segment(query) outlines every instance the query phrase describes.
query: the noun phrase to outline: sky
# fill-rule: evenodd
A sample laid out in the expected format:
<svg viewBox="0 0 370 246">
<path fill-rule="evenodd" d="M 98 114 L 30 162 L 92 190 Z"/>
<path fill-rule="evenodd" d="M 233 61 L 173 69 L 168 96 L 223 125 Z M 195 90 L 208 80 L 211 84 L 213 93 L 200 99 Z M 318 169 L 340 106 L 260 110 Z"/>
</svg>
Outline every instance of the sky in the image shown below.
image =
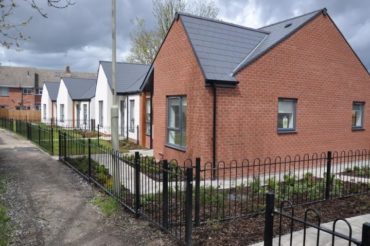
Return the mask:
<svg viewBox="0 0 370 246">
<path fill-rule="evenodd" d="M 48 14 L 48 18 L 43 18 L 23 1 L 18 0 L 19 5 L 9 19 L 14 23 L 22 21 L 33 15 L 31 23 L 19 29 L 31 38 L 22 42 L 19 50 L 14 48 L 8 49 L 0 46 L 0 64 L 5 65 L 38 67 L 56 69 L 64 69 L 68 64 L 75 71 L 83 71 L 96 72 L 99 60 L 111 60 L 111 1 L 105 0 L 74 0 L 75 4 L 65 9 L 57 9 L 48 7 L 45 0 L 38 0 L 43 11 Z M 370 70 L 370 17 L 369 13 L 370 5 L 370 0 L 237 0 L 214 0 L 220 11 L 218 18 L 225 21 L 249 27 L 256 28 L 282 20 L 306 13 L 326 7 L 330 15 L 367 68 Z M 148 28 L 153 28 L 155 24 L 152 12 L 152 0 L 117 0 L 117 57 L 118 61 L 124 61 L 130 51 L 131 44 L 130 35 L 133 30 L 132 21 L 137 17 L 145 19 Z"/>
</svg>

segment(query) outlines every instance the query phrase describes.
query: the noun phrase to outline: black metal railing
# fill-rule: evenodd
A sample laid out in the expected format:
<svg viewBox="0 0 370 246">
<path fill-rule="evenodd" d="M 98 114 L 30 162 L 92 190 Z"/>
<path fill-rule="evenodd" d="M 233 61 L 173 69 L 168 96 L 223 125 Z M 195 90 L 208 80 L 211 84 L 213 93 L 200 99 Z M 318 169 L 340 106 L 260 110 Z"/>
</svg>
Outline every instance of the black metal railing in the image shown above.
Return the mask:
<svg viewBox="0 0 370 246">
<path fill-rule="evenodd" d="M 246 216 L 263 211 L 265 204 L 264 194 L 269 191 L 275 193 L 278 200 L 289 200 L 295 205 L 305 204 L 366 193 L 370 192 L 370 150 L 354 151 L 332 152 L 292 157 L 288 156 L 284 158 L 278 157 L 274 159 L 267 158 L 263 161 L 256 159 L 252 161 L 246 160 L 240 163 L 234 161 L 229 163 L 219 162 L 215 167 L 210 163 L 201 164 L 200 160 L 196 161 L 195 169 L 195 219 L 196 223 L 212 220 L 223 220 Z"/>
<path fill-rule="evenodd" d="M 142 157 L 136 152 L 134 156 L 130 155 L 126 155 L 100 145 L 97 142 L 90 139 L 82 139 L 65 132 L 59 131 L 59 158 L 87 180 L 95 184 L 108 194 L 112 196 L 130 211 L 138 216 L 142 216 L 169 233 L 177 239 L 189 245 L 191 244 L 193 201 L 192 190 L 193 172 L 192 168 L 182 168 L 165 160 L 157 162 L 152 157 Z"/>
<path fill-rule="evenodd" d="M 303 218 L 296 217 L 293 204 L 288 201 L 282 201 L 277 209 L 275 206 L 275 194 L 271 193 L 267 193 L 265 196 L 266 203 L 265 216 L 264 241 L 264 246 L 281 245 L 335 245 L 339 240 L 341 245 L 370 245 L 370 223 L 362 223 L 362 238 L 354 238 L 352 226 L 346 219 L 339 218 L 334 220 L 330 228 L 321 224 L 322 219 L 318 211 L 310 208 L 306 209 Z M 338 231 L 338 223 L 344 223 L 346 233 Z M 278 224 L 276 230 L 274 230 L 274 223 L 277 218 Z M 310 228 L 314 231 L 308 235 L 307 229 Z M 298 229 L 304 228 L 302 232 L 294 232 Z M 287 227 L 284 232 L 283 226 Z M 274 236 L 274 231 L 277 232 Z"/>
<path fill-rule="evenodd" d="M 137 215 L 143 216 L 179 239 L 187 242 L 191 241 L 191 227 L 214 220 L 219 221 L 242 217 L 264 212 L 266 206 L 265 197 L 265 192 L 274 192 L 277 202 L 289 200 L 294 206 L 355 195 L 369 193 L 370 189 L 370 150 L 333 152 L 329 151 L 325 153 L 281 158 L 281 157 L 230 162 L 206 163 L 197 157 L 193 163 L 190 159 L 180 164 L 175 160 L 170 161 L 164 160 L 158 162 L 154 158 L 135 155 L 128 155 L 116 152 L 108 147 L 104 147 L 96 137 L 82 134 L 78 131 L 44 125 L 6 119 L 0 119 L 0 127 L 16 132 L 42 147 L 51 154 L 59 154 L 59 158 L 84 177 L 118 200 L 122 205 Z"/>
</svg>

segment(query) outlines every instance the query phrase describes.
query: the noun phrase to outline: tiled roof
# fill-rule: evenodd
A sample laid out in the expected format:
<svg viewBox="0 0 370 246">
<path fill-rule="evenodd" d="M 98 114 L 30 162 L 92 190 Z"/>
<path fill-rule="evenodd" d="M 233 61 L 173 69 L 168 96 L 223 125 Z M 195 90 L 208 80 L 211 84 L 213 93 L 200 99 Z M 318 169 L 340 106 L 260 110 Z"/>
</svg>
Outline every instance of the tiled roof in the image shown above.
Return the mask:
<svg viewBox="0 0 370 246">
<path fill-rule="evenodd" d="M 87 100 L 92 98 L 95 97 L 96 85 L 96 79 L 87 79 L 75 78 L 65 77 L 67 78 L 62 78 L 67 88 L 68 92 L 71 97 L 72 100 Z"/>
</svg>

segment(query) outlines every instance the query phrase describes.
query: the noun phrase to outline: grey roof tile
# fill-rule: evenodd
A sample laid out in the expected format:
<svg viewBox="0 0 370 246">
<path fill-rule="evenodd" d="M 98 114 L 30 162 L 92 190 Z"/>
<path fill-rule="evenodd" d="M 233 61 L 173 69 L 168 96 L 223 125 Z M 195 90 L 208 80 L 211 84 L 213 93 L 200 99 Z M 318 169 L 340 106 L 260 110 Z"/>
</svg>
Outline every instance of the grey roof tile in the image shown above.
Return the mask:
<svg viewBox="0 0 370 246">
<path fill-rule="evenodd" d="M 278 43 L 293 33 L 323 10 L 319 10 L 300 16 L 296 17 L 258 29 L 254 29 L 223 22 L 221 21 L 195 16 L 183 13 L 178 14 L 181 19 L 197 58 L 207 80 L 228 81 L 232 82 L 236 81 L 235 74 L 269 50 Z M 285 26 L 291 24 L 288 28 Z"/>
<path fill-rule="evenodd" d="M 323 11 L 319 10 L 300 16 L 296 17 L 286 20 L 267 26 L 258 29 L 269 32 L 269 35 L 257 46 L 255 50 L 248 55 L 238 67 L 236 67 L 234 73 L 236 73 L 269 50 L 277 44 L 293 33 L 299 29 L 310 20 Z"/>
<path fill-rule="evenodd" d="M 56 101 L 57 99 L 60 83 L 61 82 L 49 82 L 48 81 L 44 82 L 44 83 L 48 91 L 49 96 L 52 101 Z"/>
<path fill-rule="evenodd" d="M 145 77 L 148 72 L 150 65 L 140 64 L 117 62 L 117 68 L 116 66 L 117 76 L 117 93 L 134 93 L 139 91 Z M 107 61 L 101 61 L 100 63 L 102 66 L 105 73 L 107 77 L 108 83 L 112 89 L 112 63 Z"/>
<path fill-rule="evenodd" d="M 206 18 L 198 17 L 182 13 L 178 14 L 180 16 L 200 64 L 207 80 L 237 81 L 231 75 L 234 69 L 245 57 L 267 34 L 266 32 L 252 29 Z"/>
<path fill-rule="evenodd" d="M 68 92 L 71 97 L 72 100 L 88 100 L 94 97 L 95 97 L 96 83 L 96 79 L 86 79 L 76 78 L 64 77 L 66 78 L 62 78 L 67 88 Z"/>
</svg>

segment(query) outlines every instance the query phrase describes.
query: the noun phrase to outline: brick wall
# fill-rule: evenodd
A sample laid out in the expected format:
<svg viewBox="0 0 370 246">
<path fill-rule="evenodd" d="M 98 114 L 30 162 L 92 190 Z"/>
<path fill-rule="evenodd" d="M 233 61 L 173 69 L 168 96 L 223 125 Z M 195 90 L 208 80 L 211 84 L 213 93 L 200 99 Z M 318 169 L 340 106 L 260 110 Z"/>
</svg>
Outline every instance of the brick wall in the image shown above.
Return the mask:
<svg viewBox="0 0 370 246">
<path fill-rule="evenodd" d="M 212 92 L 209 88 L 205 88 L 204 77 L 195 57 L 181 21 L 175 22 L 154 63 L 154 82 L 153 105 L 153 144 L 155 156 L 158 159 L 166 158 L 171 159 L 175 158 L 181 162 L 188 158 L 202 157 L 209 160 L 211 156 L 212 136 Z M 166 147 L 167 117 L 167 96 L 173 96 L 176 95 L 186 95 L 188 104 L 187 109 L 187 129 L 186 133 L 187 143 L 187 151 L 183 152 Z"/>
<path fill-rule="evenodd" d="M 20 88 L 9 88 L 9 92 L 8 96 L 4 97 L 0 97 L 0 105 L 6 105 L 8 110 L 9 109 L 16 109 L 16 106 L 19 106 L 21 102 L 22 98 L 22 89 Z M 32 110 L 33 109 L 35 104 L 40 102 L 40 96 L 30 95 L 23 95 L 23 105 L 26 106 L 30 106 Z"/>
<path fill-rule="evenodd" d="M 219 89 L 218 96 L 219 103 L 218 112 L 218 142 L 217 146 L 218 160 L 240 159 L 291 154 L 290 155 L 336 150 L 361 149 L 370 147 L 370 80 L 368 74 L 354 55 L 352 51 L 329 18 L 321 15 L 308 24 L 295 34 L 238 74 L 237 79 L 241 82 L 235 90 Z M 277 134 L 277 127 L 278 97 L 297 98 L 296 134 Z M 352 101 L 365 101 L 365 131 L 352 131 Z"/>
<path fill-rule="evenodd" d="M 246 158 L 251 158 L 281 155 L 310 153 L 332 150 L 359 149 L 370 148 L 370 92 L 370 81 L 369 76 L 328 17 L 321 15 L 238 74 L 239 85 L 235 89 L 217 88 L 218 101 L 217 114 L 217 160 L 229 161 L 233 159 L 240 161 Z M 212 90 L 204 86 L 204 79 L 180 20 L 173 26 L 155 62 L 153 107 L 154 111 L 154 151 L 156 158 L 178 159 L 182 161 L 187 158 L 201 157 L 203 161 L 212 161 Z M 167 116 L 166 97 L 170 95 L 187 95 L 188 101 L 187 128 L 187 151 L 183 152 L 166 147 L 166 136 Z M 296 134 L 277 134 L 278 97 L 297 98 Z M 365 101 L 365 131 L 352 132 L 352 101 Z"/>
</svg>

